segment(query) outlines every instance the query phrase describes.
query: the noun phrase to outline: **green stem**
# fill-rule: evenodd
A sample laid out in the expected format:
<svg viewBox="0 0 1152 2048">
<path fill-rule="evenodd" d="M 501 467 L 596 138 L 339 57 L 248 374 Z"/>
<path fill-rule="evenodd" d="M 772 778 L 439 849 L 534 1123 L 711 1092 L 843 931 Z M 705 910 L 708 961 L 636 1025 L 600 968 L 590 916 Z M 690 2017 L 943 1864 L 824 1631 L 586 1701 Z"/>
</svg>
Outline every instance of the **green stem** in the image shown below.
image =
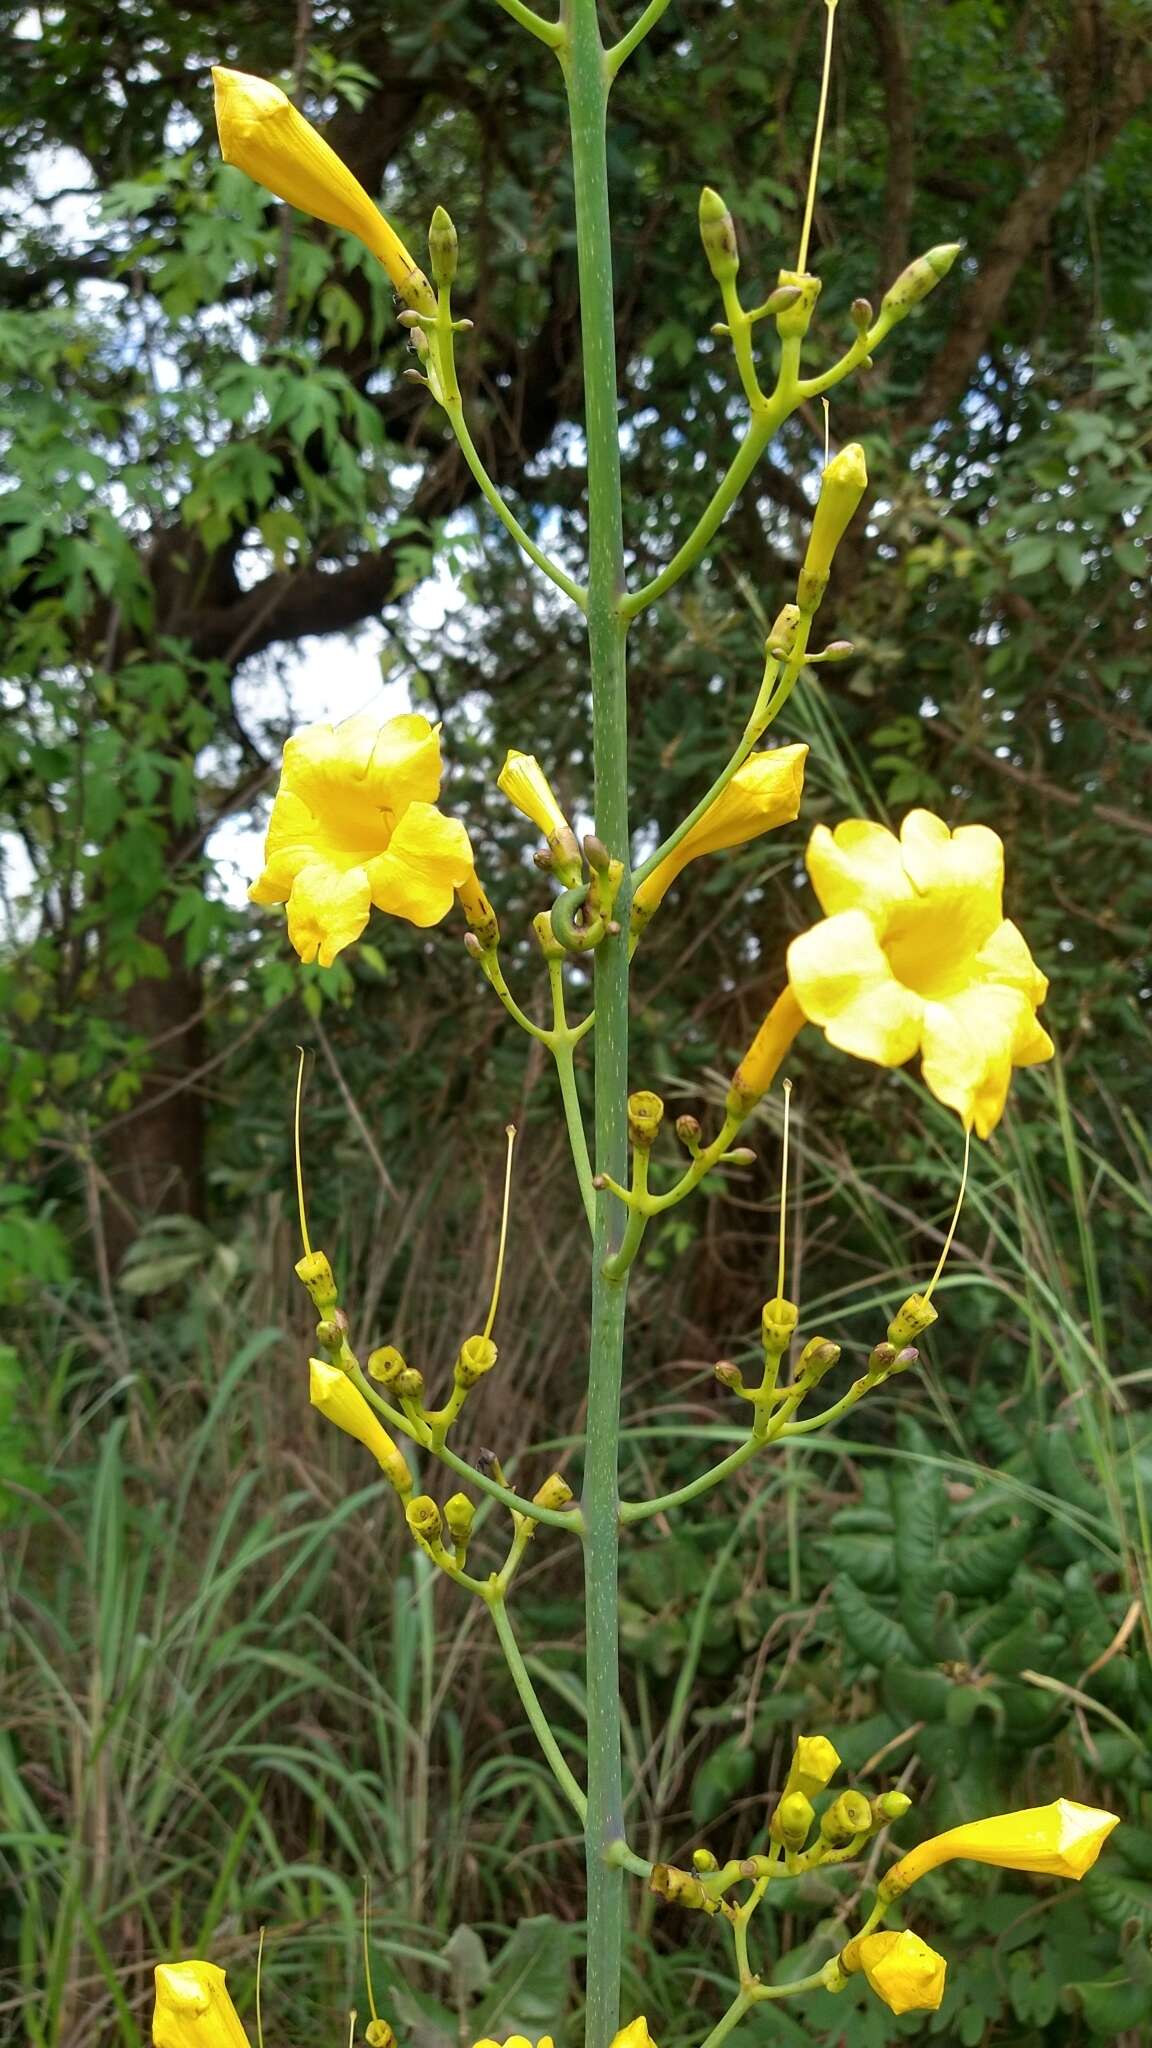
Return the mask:
<svg viewBox="0 0 1152 2048">
<path fill-rule="evenodd" d="M 558 50 L 563 42 L 563 30 L 560 24 L 549 21 L 524 4 L 522 0 L 498 0 L 498 4 L 520 25 L 548 46 Z"/>
<path fill-rule="evenodd" d="M 716 2026 L 707 2037 L 701 2048 L 719 2048 L 750 2008 L 752 2000 L 747 1989 L 742 1989 Z"/>
<path fill-rule="evenodd" d="M 553 1774 L 583 1826 L 587 1813 L 588 1800 L 558 1746 L 518 1645 L 507 1611 L 503 1593 L 484 1593 L 509 1671 L 527 1718 Z"/>
<path fill-rule="evenodd" d="M 553 1029 L 549 1041 L 557 1071 L 572 1156 L 589 1229 L 595 1233 L 595 1194 L 592 1184 L 592 1170 L 584 1121 L 577 1086 L 574 1057 L 575 1036 L 568 1027 L 563 981 L 563 961 L 551 959 L 548 964 L 553 1004 Z"/>
<path fill-rule="evenodd" d="M 649 1500 L 622 1503 L 620 1511 L 621 1524 L 629 1525 L 673 1509 L 709 1491 L 743 1466 L 764 1447 L 788 1435 L 788 1419 L 794 1411 L 803 1392 L 787 1396 L 777 1415 L 763 1425 L 759 1414 L 750 1435 L 736 1450 L 692 1481 L 669 1493 Z"/>
<path fill-rule="evenodd" d="M 606 107 L 610 80 L 594 0 L 565 0 L 563 64 L 569 101 L 581 313 L 588 477 L 589 559 L 587 613 L 595 775 L 595 830 L 614 856 L 627 863 L 629 847 L 627 767 L 626 625 L 623 613 L 623 538 L 610 216 L 607 174 Z M 618 1447 L 626 1289 L 605 1275 L 620 1225 L 617 1204 L 603 1191 L 597 1198 L 584 1478 L 587 1721 L 588 1737 L 586 2048 L 608 2048 L 619 2026 L 624 1904 L 623 1869 L 609 1857 L 624 1835 L 618 1644 Z M 623 933 L 606 938 L 595 952 L 595 1158 L 597 1170 L 622 1179 L 627 1163 L 628 944 Z M 626 868 L 616 915 L 627 925 L 631 885 Z"/>
<path fill-rule="evenodd" d="M 606 52 L 605 65 L 610 82 L 614 78 L 621 66 L 634 51 L 667 10 L 671 0 L 648 0 L 648 4 L 630 30 L 613 46 Z"/>
<path fill-rule="evenodd" d="M 583 611 L 586 604 L 585 592 L 540 549 L 515 517 L 487 472 L 473 441 L 461 405 L 445 400 L 445 409 L 468 467 L 482 493 L 503 524 L 535 566 Z"/>
</svg>

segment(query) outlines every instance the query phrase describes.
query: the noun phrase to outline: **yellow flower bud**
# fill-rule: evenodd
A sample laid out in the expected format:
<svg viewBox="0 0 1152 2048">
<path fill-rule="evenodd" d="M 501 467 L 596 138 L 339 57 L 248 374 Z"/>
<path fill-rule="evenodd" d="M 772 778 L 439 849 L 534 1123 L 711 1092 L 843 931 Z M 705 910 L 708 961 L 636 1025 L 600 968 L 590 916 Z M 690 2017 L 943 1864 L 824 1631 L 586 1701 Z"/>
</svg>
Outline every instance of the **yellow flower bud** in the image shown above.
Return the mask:
<svg viewBox="0 0 1152 2048">
<path fill-rule="evenodd" d="M 471 931 L 475 934 L 483 951 L 490 951 L 499 944 L 500 932 L 497 917 L 474 871 L 456 889 L 457 897 Z"/>
<path fill-rule="evenodd" d="M 904 318 L 914 305 L 922 301 L 949 272 L 964 247 L 963 243 L 950 243 L 934 247 L 908 265 L 883 297 L 881 304 L 882 314 L 886 314 L 891 324 Z"/>
<path fill-rule="evenodd" d="M 795 1791 L 784 1794 L 771 1818 L 770 1831 L 772 1839 L 791 1851 L 802 1849 L 812 1827 L 815 1817 L 812 1803 L 802 1792 Z"/>
<path fill-rule="evenodd" d="M 437 205 L 430 224 L 428 238 L 429 254 L 433 280 L 437 286 L 450 287 L 455 278 L 458 258 L 458 237 L 450 216 L 442 205 Z"/>
<path fill-rule="evenodd" d="M 827 583 L 835 551 L 867 488 L 867 469 L 864 451 L 860 444 L 850 443 L 828 462 L 823 473 L 820 492 L 798 587 L 798 600 L 802 610 L 808 613 L 817 610 Z"/>
<path fill-rule="evenodd" d="M 572 1489 L 560 1474 L 553 1473 L 542 1483 L 533 1496 L 534 1504 L 553 1510 L 561 1510 L 571 1502 L 574 1497 Z"/>
<path fill-rule="evenodd" d="M 719 1866 L 717 1857 L 709 1849 L 702 1847 L 697 1847 L 693 1852 L 692 1860 L 695 1870 L 701 1875 L 716 1871 Z"/>
<path fill-rule="evenodd" d="M 216 118 L 223 157 L 290 205 L 355 235 L 370 249 L 387 271 L 398 293 L 412 309 L 433 315 L 437 302 L 427 279 L 354 175 L 278 87 L 254 75 L 214 66 Z"/>
<path fill-rule="evenodd" d="M 778 274 L 778 287 L 794 287 L 797 297 L 775 315 L 778 334 L 784 339 L 803 337 L 807 332 L 822 286 L 821 280 L 808 274 L 781 268 Z"/>
<path fill-rule="evenodd" d="M 473 1502 L 460 1491 L 448 1498 L 444 1508 L 444 1521 L 454 1544 L 459 1551 L 466 1551 L 471 1538 L 476 1511 Z"/>
<path fill-rule="evenodd" d="M 869 1801 L 860 1793 L 848 1790 L 838 1796 L 821 1817 L 820 1832 L 823 1841 L 833 1847 L 843 1846 L 870 1829 L 872 1822 L 872 1810 Z"/>
<path fill-rule="evenodd" d="M 497 785 L 521 813 L 527 816 L 548 841 L 561 832 L 570 832 L 571 828 L 543 771 L 534 756 L 510 748 L 497 780 Z"/>
<path fill-rule="evenodd" d="M 797 818 L 801 801 L 807 746 L 799 745 L 753 752 L 718 797 L 678 843 L 637 886 L 633 903 L 633 930 L 643 929 L 686 864 L 700 856 L 734 848 Z"/>
<path fill-rule="evenodd" d="M 786 1794 L 797 1790 L 810 1798 L 827 1786 L 840 1766 L 841 1759 L 830 1739 L 819 1736 L 800 1736 L 795 1746 L 785 1788 Z"/>
<path fill-rule="evenodd" d="M 152 2038 L 156 2048 L 250 2048 L 249 2040 L 225 1986 L 225 1971 L 206 1961 L 189 1960 L 155 1967 L 155 2000 Z"/>
<path fill-rule="evenodd" d="M 943 2000 L 947 1966 L 945 1960 L 919 1937 L 909 1930 L 899 1932 L 887 1931 L 863 1937 L 856 1945 L 859 1962 L 870 1988 L 895 2014 L 937 2010 Z"/>
<path fill-rule="evenodd" d="M 655 1143 L 664 1115 L 664 1104 L 662 1099 L 652 1091 L 638 1091 L 629 1096 L 627 1106 L 629 1139 L 634 1147 L 646 1151 Z"/>
<path fill-rule="evenodd" d="M 907 1345 L 931 1326 L 938 1318 L 938 1312 L 929 1300 L 918 1294 L 912 1294 L 905 1302 L 888 1327 L 888 1341 L 898 1349 Z"/>
<path fill-rule="evenodd" d="M 429 1546 L 439 1546 L 442 1535 L 442 1520 L 440 1510 L 435 1501 L 428 1494 L 413 1497 L 408 1503 L 405 1510 L 407 1523 L 414 1536 Z"/>
<path fill-rule="evenodd" d="M 365 2041 L 368 2048 L 397 2048 L 396 2035 L 388 2022 L 379 2016 L 369 2022 L 365 2030 Z"/>
<path fill-rule="evenodd" d="M 797 1326 L 799 1310 L 795 1304 L 778 1296 L 765 1304 L 762 1311 L 762 1340 L 765 1351 L 780 1355 L 791 1340 Z"/>
<path fill-rule="evenodd" d="M 1079 1880 L 1095 1863 L 1105 1840 L 1119 1821 L 1117 1816 L 1062 1798 L 1050 1804 L 962 1824 L 917 1846 L 888 1872 L 880 1885 L 880 1897 L 893 1900 L 926 1873 L 951 1860 L 962 1859 L 1022 1871 Z"/>
<path fill-rule="evenodd" d="M 744 1117 L 766 1093 L 806 1019 L 789 986 L 784 989 L 772 1007 L 735 1072 L 726 1099 L 726 1109 L 730 1115 Z"/>
<path fill-rule="evenodd" d="M 303 1256 L 295 1265 L 294 1270 L 306 1289 L 319 1314 L 324 1317 L 337 1305 L 338 1293 L 331 1265 L 326 1255 L 321 1251 L 314 1251 Z"/>
<path fill-rule="evenodd" d="M 498 1348 L 492 1340 L 481 1335 L 474 1335 L 465 1340 L 458 1355 L 454 1370 L 455 1383 L 460 1388 L 471 1390 L 485 1374 L 493 1368 L 498 1358 Z"/>
<path fill-rule="evenodd" d="M 339 1367 L 314 1358 L 309 1361 L 311 1403 L 329 1420 L 368 1449 L 394 1488 L 403 1496 L 411 1492 L 411 1475 L 403 1457 L 359 1390 Z"/>
<path fill-rule="evenodd" d="M 640 2016 L 631 2022 L 618 2032 L 611 2043 L 611 2048 L 657 2048 L 650 2035 L 645 2016 Z"/>
</svg>

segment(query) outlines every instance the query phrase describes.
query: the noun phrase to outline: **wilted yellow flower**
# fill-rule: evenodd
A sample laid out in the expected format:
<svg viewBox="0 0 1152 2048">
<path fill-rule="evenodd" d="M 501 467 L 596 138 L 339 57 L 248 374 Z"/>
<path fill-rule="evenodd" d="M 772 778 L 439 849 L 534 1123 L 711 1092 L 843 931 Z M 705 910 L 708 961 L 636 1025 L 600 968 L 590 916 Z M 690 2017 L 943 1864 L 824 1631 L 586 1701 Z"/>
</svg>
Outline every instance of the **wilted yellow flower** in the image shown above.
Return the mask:
<svg viewBox="0 0 1152 2048">
<path fill-rule="evenodd" d="M 638 884 L 633 901 L 633 923 L 636 930 L 644 927 L 683 868 L 695 858 L 742 844 L 797 818 L 801 801 L 807 745 L 797 745 L 752 753 L 720 795 L 674 849 Z"/>
<path fill-rule="evenodd" d="M 404 1458 L 360 1391 L 341 1368 L 314 1358 L 309 1361 L 310 1401 L 329 1421 L 369 1449 L 390 1482 L 402 1496 L 411 1492 L 412 1479 Z"/>
<path fill-rule="evenodd" d="M 363 932 L 372 906 L 422 927 L 439 923 L 451 908 L 454 892 L 474 873 L 471 848 L 463 825 L 443 815 L 435 806 L 441 779 L 439 732 L 422 715 L 405 713 L 382 725 L 365 713 L 338 724 L 308 727 L 288 741 L 266 841 L 264 869 L 248 893 L 253 901 L 265 905 L 287 903 L 289 936 L 302 961 L 327 965 Z"/>
<path fill-rule="evenodd" d="M 226 1989 L 224 1971 L 210 1962 L 191 1960 L 155 1967 L 155 2000 L 152 2035 L 155 2048 L 250 2048 L 249 2040 Z"/>
<path fill-rule="evenodd" d="M 256 76 L 222 67 L 213 67 L 217 124 L 223 158 L 296 208 L 356 235 L 384 265 L 398 294 L 415 310 L 435 314 L 437 299 L 426 277 L 351 171 L 277 86 Z"/>
<path fill-rule="evenodd" d="M 922 809 L 905 817 L 899 838 L 879 824 L 851 819 L 830 832 L 818 825 L 808 846 L 807 867 L 826 919 L 793 941 L 788 951 L 788 982 L 807 1019 L 822 1026 L 832 1045 L 884 1066 L 901 1065 L 919 1050 L 926 1086 L 986 1138 L 1003 1114 L 1012 1068 L 1047 1061 L 1055 1050 L 1035 1014 L 1048 989 L 1017 927 L 1002 915 L 1003 845 L 996 833 L 979 824 L 951 831 L 943 821 Z"/>
<path fill-rule="evenodd" d="M 925 1873 L 948 1861 L 961 1859 L 1038 1874 L 1079 1880 L 1095 1863 L 1105 1841 L 1118 1822 L 1117 1816 L 1063 1798 L 1046 1806 L 1026 1809 L 960 1825 L 919 1845 L 889 1870 L 882 1881 L 881 1892 L 886 1899 L 896 1898 Z"/>
<path fill-rule="evenodd" d="M 938 2010 L 944 1995 L 947 1967 L 945 1959 L 913 1932 L 906 1930 L 900 1932 L 886 1931 L 866 1936 L 856 1944 L 856 1952 L 869 1986 L 895 2014 Z"/>
</svg>

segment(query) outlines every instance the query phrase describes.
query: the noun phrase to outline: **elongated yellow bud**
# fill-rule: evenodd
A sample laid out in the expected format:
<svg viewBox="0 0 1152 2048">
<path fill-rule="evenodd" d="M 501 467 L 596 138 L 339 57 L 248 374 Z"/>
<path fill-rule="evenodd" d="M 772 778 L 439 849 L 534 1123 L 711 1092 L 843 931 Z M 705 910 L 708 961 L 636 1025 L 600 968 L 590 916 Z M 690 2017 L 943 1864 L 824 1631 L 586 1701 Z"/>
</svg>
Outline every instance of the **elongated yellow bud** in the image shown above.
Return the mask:
<svg viewBox="0 0 1152 2048">
<path fill-rule="evenodd" d="M 785 1794 L 797 1791 L 811 1799 L 828 1785 L 840 1766 L 841 1759 L 832 1742 L 824 1736 L 801 1736 L 796 1742 L 785 1788 Z"/>
<path fill-rule="evenodd" d="M 797 745 L 753 752 L 725 788 L 673 850 L 637 886 L 633 906 L 633 930 L 638 931 L 644 927 L 683 868 L 697 857 L 736 847 L 797 818 L 801 802 L 807 746 Z"/>
<path fill-rule="evenodd" d="M 814 1822 L 814 1810 L 809 1799 L 798 1790 L 784 1794 L 770 1820 L 770 1833 L 773 1840 L 790 1850 L 802 1849 Z"/>
<path fill-rule="evenodd" d="M 726 1100 L 726 1109 L 730 1115 L 745 1117 L 771 1085 L 798 1032 L 806 1020 L 788 985 L 777 999 L 733 1076 Z"/>
<path fill-rule="evenodd" d="M 249 2040 L 226 1988 L 224 1971 L 209 1962 L 189 1960 L 174 1964 L 158 1965 L 155 1970 L 155 2000 L 152 2038 L 156 2048 L 250 2048 Z"/>
<path fill-rule="evenodd" d="M 369 1449 L 392 1486 L 403 1496 L 410 1494 L 412 1486 L 411 1475 L 403 1457 L 359 1390 L 339 1367 L 314 1358 L 309 1361 L 311 1403 L 329 1420 Z"/>
<path fill-rule="evenodd" d="M 221 67 L 213 67 L 217 124 L 223 157 L 290 205 L 359 237 L 384 266 L 398 294 L 416 311 L 434 315 L 437 301 L 430 284 L 397 235 L 350 170 L 276 85 L 257 76 Z"/>
<path fill-rule="evenodd" d="M 909 264 L 885 294 L 881 302 L 881 311 L 892 324 L 904 318 L 912 307 L 923 300 L 949 272 L 964 246 L 960 242 L 935 246 Z"/>
<path fill-rule="evenodd" d="M 573 1499 L 573 1490 L 560 1474 L 553 1473 L 542 1483 L 533 1496 L 534 1504 L 555 1511 L 563 1510 Z"/>
<path fill-rule="evenodd" d="M 483 952 L 489 951 L 499 944 L 500 932 L 496 915 L 473 869 L 463 884 L 458 885 L 456 894 L 470 929 L 476 936 Z"/>
<path fill-rule="evenodd" d="M 849 443 L 829 461 L 823 472 L 821 487 L 797 592 L 799 605 L 804 612 L 811 613 L 818 608 L 828 581 L 833 557 L 847 527 L 858 508 L 868 484 L 866 458 L 861 444 Z"/>
<path fill-rule="evenodd" d="M 888 1342 L 899 1349 L 924 1333 L 938 1318 L 938 1312 L 926 1296 L 913 1293 L 904 1303 L 888 1327 Z"/>
<path fill-rule="evenodd" d="M 881 1882 L 878 1895 L 888 1902 L 899 1896 L 923 1875 L 950 1860 L 961 1859 L 1043 1875 L 1053 1875 L 1078 1880 L 1093 1866 L 1107 1837 L 1118 1823 L 1118 1816 L 1060 1798 L 1048 1806 L 1026 1809 L 963 1824 L 920 1844 L 892 1868 Z"/>
<path fill-rule="evenodd" d="M 721 195 L 712 188 L 706 186 L 702 191 L 699 204 L 699 226 L 704 250 L 714 278 L 722 285 L 735 279 L 739 270 L 739 252 L 733 219 Z"/>
</svg>

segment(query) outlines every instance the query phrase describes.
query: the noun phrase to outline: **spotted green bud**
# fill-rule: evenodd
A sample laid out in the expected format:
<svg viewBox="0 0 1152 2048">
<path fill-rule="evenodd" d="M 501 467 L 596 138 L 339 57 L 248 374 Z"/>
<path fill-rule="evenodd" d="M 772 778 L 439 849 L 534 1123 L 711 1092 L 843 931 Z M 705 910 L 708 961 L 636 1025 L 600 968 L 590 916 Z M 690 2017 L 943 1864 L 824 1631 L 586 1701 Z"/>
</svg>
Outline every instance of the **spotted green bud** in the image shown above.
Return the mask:
<svg viewBox="0 0 1152 2048">
<path fill-rule="evenodd" d="M 772 1839 L 788 1850 L 801 1850 L 812 1828 L 815 1816 L 811 1801 L 800 1791 L 784 1794 L 771 1819 L 770 1832 Z"/>
<path fill-rule="evenodd" d="M 733 1391 L 744 1392 L 744 1380 L 738 1367 L 733 1361 L 721 1360 L 714 1366 L 714 1376 L 723 1385 Z"/>
<path fill-rule="evenodd" d="M 830 1847 L 840 1847 L 869 1830 L 872 1824 L 872 1808 L 867 1798 L 855 1791 L 845 1791 L 836 1798 L 821 1817 L 820 1826 L 821 1839 Z"/>
<path fill-rule="evenodd" d="M 739 252 L 733 219 L 723 199 L 713 188 L 705 187 L 702 192 L 699 205 L 699 224 L 702 243 L 713 276 L 720 285 L 734 281 L 739 271 Z"/>
<path fill-rule="evenodd" d="M 453 223 L 444 206 L 437 205 L 431 220 L 428 236 L 429 255 L 433 280 L 439 287 L 450 288 L 456 275 L 458 252 L 458 237 Z"/>
<path fill-rule="evenodd" d="M 948 274 L 965 245 L 959 242 L 935 246 L 907 266 L 881 300 L 881 311 L 892 322 L 902 320 L 912 308 L 926 298 Z"/>
<path fill-rule="evenodd" d="M 806 334 L 822 287 L 819 279 L 804 273 L 783 269 L 778 273 L 778 287 L 794 287 L 798 296 L 775 315 L 778 334 L 785 339 L 802 337 Z"/>
<path fill-rule="evenodd" d="M 894 1367 L 897 1354 L 896 1347 L 889 1342 L 882 1342 L 874 1347 L 869 1356 L 867 1366 L 868 1376 L 879 1376 L 888 1374 Z"/>
<path fill-rule="evenodd" d="M 627 1106 L 629 1138 L 633 1146 L 641 1150 L 650 1150 L 660 1129 L 664 1114 L 664 1101 L 653 1091 L 637 1091 L 629 1096 Z"/>
<path fill-rule="evenodd" d="M 904 1303 L 888 1327 L 887 1335 L 890 1343 L 899 1349 L 912 1342 L 926 1331 L 938 1318 L 938 1311 L 928 1299 L 921 1295 L 912 1294 Z"/>
<path fill-rule="evenodd" d="M 697 1118 L 689 1114 L 678 1116 L 675 1122 L 676 1136 L 692 1155 L 698 1150 L 701 1136 L 701 1126 Z"/>
<path fill-rule="evenodd" d="M 542 1483 L 533 1496 L 533 1501 L 537 1505 L 550 1510 L 557 1511 L 567 1506 L 574 1499 L 573 1490 L 561 1475 L 553 1473 Z"/>
<path fill-rule="evenodd" d="M 326 1254 L 320 1250 L 303 1255 L 295 1265 L 294 1270 L 306 1289 L 320 1317 L 327 1317 L 337 1305 L 338 1295 L 332 1268 Z"/>
<path fill-rule="evenodd" d="M 871 1803 L 874 1821 L 881 1824 L 899 1821 L 910 1810 L 913 1803 L 909 1795 L 902 1791 L 894 1790 L 876 1796 Z"/>
<path fill-rule="evenodd" d="M 836 1364 L 841 1354 L 841 1348 L 830 1340 L 815 1335 L 803 1348 L 796 1366 L 796 1377 L 814 1385 Z"/>
<path fill-rule="evenodd" d="M 792 601 L 783 606 L 773 623 L 766 642 L 767 651 L 774 656 L 785 659 L 794 646 L 802 615 L 798 606 Z"/>
<path fill-rule="evenodd" d="M 867 298 L 859 297 L 852 302 L 850 312 L 852 323 L 860 333 L 866 332 L 871 325 L 873 316 L 873 309 Z"/>
<path fill-rule="evenodd" d="M 455 1384 L 460 1388 L 470 1391 L 487 1372 L 491 1370 L 497 1361 L 498 1349 L 494 1342 L 481 1335 L 474 1335 L 466 1339 L 460 1350 L 454 1369 Z"/>
</svg>

